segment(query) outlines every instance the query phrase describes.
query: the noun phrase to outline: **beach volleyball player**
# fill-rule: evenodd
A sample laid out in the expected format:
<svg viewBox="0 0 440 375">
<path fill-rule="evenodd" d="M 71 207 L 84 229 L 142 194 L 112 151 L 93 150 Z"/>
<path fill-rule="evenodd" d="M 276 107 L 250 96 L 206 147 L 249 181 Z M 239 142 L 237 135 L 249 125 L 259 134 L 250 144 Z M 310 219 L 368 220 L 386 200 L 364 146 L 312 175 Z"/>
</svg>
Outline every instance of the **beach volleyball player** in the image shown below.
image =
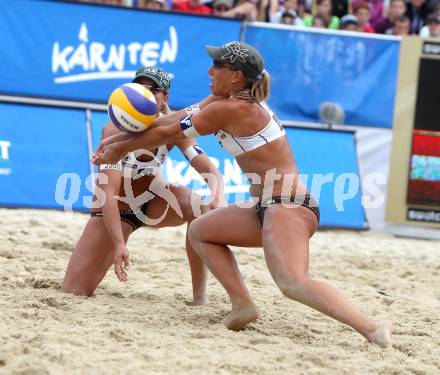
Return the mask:
<svg viewBox="0 0 440 375">
<path fill-rule="evenodd" d="M 199 207 L 202 213 L 208 209 L 198 196 L 185 187 L 168 184 L 161 179 L 160 174 L 161 167 L 165 161 L 169 150 L 175 145 L 183 152 L 192 165 L 199 173 L 215 177 L 208 182 L 212 193 L 211 208 L 217 207 L 223 195 L 223 184 L 221 175 L 208 158 L 192 139 L 183 139 L 177 142 L 172 142 L 147 151 L 141 150 L 129 153 L 115 163 L 100 166 L 100 177 L 97 182 L 97 192 L 101 192 L 101 197 L 95 193 L 95 207 L 91 212 L 91 216 L 71 257 L 67 268 L 63 284 L 63 291 L 81 295 L 91 296 L 113 263 L 119 281 L 127 281 L 128 253 L 126 242 L 131 233 L 143 226 L 158 227 L 176 226 L 194 220 Z M 167 104 L 170 79 L 167 73 L 157 67 L 148 67 L 138 70 L 133 82 L 143 85 L 153 93 L 161 114 L 171 114 Z M 192 277 L 194 304 L 203 304 L 206 300 L 206 273 L 205 266 L 186 238 L 186 246 Z M 123 134 L 110 121 L 103 129 L 102 138 Z M 137 197 L 147 194 L 139 206 L 132 202 L 123 202 L 115 197 Z M 178 119 L 187 112 L 183 110 L 174 114 Z M 208 97 L 205 102 L 210 103 L 214 97 Z"/>
<path fill-rule="evenodd" d="M 154 127 L 139 135 L 131 135 L 129 139 L 108 144 L 101 144 L 92 160 L 98 164 L 117 161 L 122 154 L 140 147 L 154 148 L 166 142 L 173 142 L 214 133 L 222 146 L 235 157 L 238 164 L 251 180 L 250 192 L 256 203 L 253 207 L 238 204 L 216 209 L 194 220 L 190 226 L 189 233 L 191 244 L 229 294 L 232 304 L 232 311 L 224 323 L 229 329 L 238 330 L 258 318 L 258 312 L 245 285 L 233 254 L 227 245 L 246 247 L 263 247 L 267 265 L 272 277 L 283 294 L 352 327 L 369 341 L 384 347 L 391 345 L 391 326 L 386 322 L 379 323 L 368 318 L 355 307 L 337 290 L 326 283 L 311 279 L 309 273 L 309 239 L 317 229 L 320 215 L 317 204 L 299 178 L 299 174 L 284 130 L 277 118 L 264 101 L 268 98 L 270 86 L 269 75 L 265 69 L 262 57 L 252 46 L 239 42 L 232 42 L 219 47 L 207 47 L 213 62 L 208 71 L 211 81 L 211 94 L 227 98 L 218 100 L 208 105 L 199 112 L 185 117 L 178 121 L 174 118 L 165 117 L 155 120 Z"/>
</svg>

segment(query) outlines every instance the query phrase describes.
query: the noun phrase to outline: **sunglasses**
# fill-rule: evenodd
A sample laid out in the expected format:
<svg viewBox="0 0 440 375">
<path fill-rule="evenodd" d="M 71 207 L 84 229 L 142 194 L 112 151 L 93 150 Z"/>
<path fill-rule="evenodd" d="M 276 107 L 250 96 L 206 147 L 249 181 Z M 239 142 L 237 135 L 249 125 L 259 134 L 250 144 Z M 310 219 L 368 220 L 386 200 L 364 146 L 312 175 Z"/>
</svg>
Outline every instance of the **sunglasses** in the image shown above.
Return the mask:
<svg viewBox="0 0 440 375">
<path fill-rule="evenodd" d="M 238 71 L 241 69 L 238 69 L 229 65 L 226 64 L 219 61 L 214 60 L 212 64 L 213 68 L 217 70 L 224 68 L 236 71 Z"/>
<path fill-rule="evenodd" d="M 154 94 L 157 94 L 161 92 L 165 93 L 165 90 L 156 86 L 145 84 L 141 85 L 143 86 L 149 90 Z"/>
</svg>

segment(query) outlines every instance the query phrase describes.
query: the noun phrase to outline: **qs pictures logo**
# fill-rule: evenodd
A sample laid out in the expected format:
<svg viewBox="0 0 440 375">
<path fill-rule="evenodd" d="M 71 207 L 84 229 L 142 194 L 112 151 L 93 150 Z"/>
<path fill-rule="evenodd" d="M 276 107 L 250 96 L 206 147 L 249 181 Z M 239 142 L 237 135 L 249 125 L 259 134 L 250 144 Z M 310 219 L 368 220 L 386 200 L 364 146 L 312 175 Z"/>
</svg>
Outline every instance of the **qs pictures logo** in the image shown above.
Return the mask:
<svg viewBox="0 0 440 375">
<path fill-rule="evenodd" d="M 11 169 L 9 168 L 5 168 L 4 166 L 9 160 L 10 153 L 9 152 L 11 144 L 9 141 L 6 141 L 0 140 L 0 176 L 3 175 L 10 175 L 11 173 Z"/>
</svg>

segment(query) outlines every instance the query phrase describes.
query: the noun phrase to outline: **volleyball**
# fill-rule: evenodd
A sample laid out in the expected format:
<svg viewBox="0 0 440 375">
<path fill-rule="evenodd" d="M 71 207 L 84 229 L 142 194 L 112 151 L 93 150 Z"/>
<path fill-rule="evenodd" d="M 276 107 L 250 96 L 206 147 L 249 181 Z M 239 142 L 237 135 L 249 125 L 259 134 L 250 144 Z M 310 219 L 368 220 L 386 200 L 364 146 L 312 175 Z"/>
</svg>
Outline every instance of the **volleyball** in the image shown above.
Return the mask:
<svg viewBox="0 0 440 375">
<path fill-rule="evenodd" d="M 114 90 L 108 100 L 108 115 L 114 125 L 122 131 L 131 132 L 140 132 L 145 131 L 157 116 L 157 106 L 155 98 L 151 91 L 139 84 L 135 83 L 126 83 Z"/>
</svg>

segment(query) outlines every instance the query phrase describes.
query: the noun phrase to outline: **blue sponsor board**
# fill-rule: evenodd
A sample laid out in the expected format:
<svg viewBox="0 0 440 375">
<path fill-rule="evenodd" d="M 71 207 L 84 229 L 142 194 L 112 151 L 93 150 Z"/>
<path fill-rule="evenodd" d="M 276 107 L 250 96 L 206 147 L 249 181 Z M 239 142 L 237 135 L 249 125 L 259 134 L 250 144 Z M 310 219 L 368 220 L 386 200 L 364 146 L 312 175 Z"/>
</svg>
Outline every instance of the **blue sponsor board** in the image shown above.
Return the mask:
<svg viewBox="0 0 440 375">
<path fill-rule="evenodd" d="M 286 131 L 303 181 L 319 202 L 321 210 L 321 226 L 333 227 L 365 228 L 367 223 L 361 201 L 362 193 L 360 183 L 354 133 L 287 127 Z M 224 179 L 226 200 L 231 204 L 249 199 L 249 186 L 246 178 L 234 158 L 223 150 L 214 135 L 197 138 L 197 142 L 205 151 L 222 174 Z M 192 167 L 178 148 L 173 148 L 163 169 L 163 175 L 165 179 L 173 183 L 184 185 L 207 197 L 210 193 L 206 183 Z M 100 112 L 92 112 L 92 131 L 94 149 L 99 144 L 102 128 L 108 120 L 107 114 Z"/>
<path fill-rule="evenodd" d="M 85 209 L 83 198 L 91 197 L 91 193 L 86 188 L 86 181 L 89 174 L 89 166 L 87 148 L 87 134 L 85 124 L 85 111 L 45 107 L 30 106 L 0 103 L 0 113 L 2 118 L 7 120 L 2 122 L 0 129 L 0 205 L 4 206 L 50 208 Z"/>
<path fill-rule="evenodd" d="M 96 102 L 105 102 L 114 88 L 132 79 L 139 66 L 159 66 L 174 75 L 170 95 L 170 106 L 180 108 L 200 100 L 210 92 L 207 70 L 211 63 L 204 47 L 208 44 L 217 45 L 239 39 L 241 22 L 234 20 L 85 4 L 66 3 L 43 0 L 0 1 L 2 43 L 0 45 L 0 93 Z M 272 95 L 269 103 L 282 120 L 314 122 L 319 120 L 319 107 L 324 102 L 339 103 L 345 111 L 345 124 L 391 128 L 393 116 L 400 42 L 396 39 L 329 33 L 320 33 L 304 30 L 247 25 L 243 33 L 245 41 L 257 47 L 265 58 L 267 67 L 272 77 Z"/>
<path fill-rule="evenodd" d="M 92 140 L 93 150 L 96 150 L 101 140 L 102 136 L 102 131 L 105 125 L 110 121 L 107 112 L 93 111 L 91 113 L 91 122 L 92 136 Z"/>
<path fill-rule="evenodd" d="M 211 62 L 205 48 L 207 44 L 218 45 L 238 38 L 241 23 L 236 20 L 223 19 L 94 5 L 28 0 L 0 1 L 0 34 L 2 38 L 0 45 L 0 93 L 57 98 L 94 102 L 105 102 L 115 87 L 132 80 L 136 70 L 142 66 L 159 66 L 174 76 L 171 87 L 171 106 L 180 108 L 197 101 L 209 94 L 209 80 L 207 71 Z"/>
<path fill-rule="evenodd" d="M 323 102 L 336 102 L 345 110 L 345 124 L 362 126 L 392 128 L 400 44 L 400 40 L 368 37 L 363 34 L 358 36 L 341 33 L 323 33 L 287 28 L 268 28 L 250 25 L 246 28 L 245 41 L 256 47 L 262 54 L 265 59 L 267 69 L 271 75 L 271 91 L 275 93 L 268 102 L 281 120 L 312 122 L 319 122 L 319 108 Z"/>
<path fill-rule="evenodd" d="M 90 207 L 92 183 L 90 174 L 84 111 L 46 107 L 40 107 L 0 103 L 0 115 L 10 120 L 4 123 L 0 130 L 0 205 L 9 206 L 86 210 Z M 353 133 L 295 128 L 286 128 L 286 132 L 293 150 L 303 181 L 319 202 L 321 210 L 321 226 L 334 227 L 363 228 L 367 225 L 361 202 L 361 195 L 354 137 Z M 235 160 L 220 147 L 215 137 L 211 136 L 197 138 L 198 143 L 205 151 L 223 175 L 227 202 L 234 203 L 249 199 L 247 178 L 243 174 Z M 163 169 L 164 178 L 174 183 L 187 186 L 206 196 L 210 194 L 206 184 L 177 148 L 171 151 L 170 156 Z M 109 118 L 105 112 L 92 112 L 91 120 L 93 149 L 97 149 L 102 129 Z"/>
</svg>

